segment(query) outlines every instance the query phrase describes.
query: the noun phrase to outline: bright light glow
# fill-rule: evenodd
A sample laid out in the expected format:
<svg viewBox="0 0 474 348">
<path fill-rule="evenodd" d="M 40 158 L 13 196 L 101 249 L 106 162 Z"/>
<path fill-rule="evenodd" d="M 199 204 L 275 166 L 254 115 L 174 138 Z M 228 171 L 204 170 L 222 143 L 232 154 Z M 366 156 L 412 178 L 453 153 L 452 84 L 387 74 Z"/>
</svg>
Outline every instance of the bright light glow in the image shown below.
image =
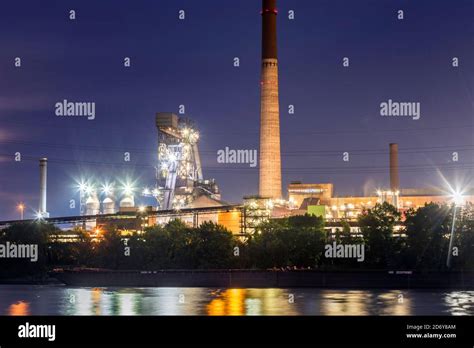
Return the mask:
<svg viewBox="0 0 474 348">
<path fill-rule="evenodd" d="M 177 158 L 175 154 L 174 153 L 170 153 L 168 157 L 169 161 L 173 163 L 174 162 L 176 162 Z"/>
<path fill-rule="evenodd" d="M 91 185 L 87 185 L 85 186 L 85 190 L 84 192 L 89 195 L 91 195 L 94 191 L 94 187 Z"/>
<path fill-rule="evenodd" d="M 124 194 L 128 196 L 133 195 L 133 193 L 135 190 L 135 189 L 131 183 L 128 182 L 124 184 L 122 189 Z"/>
<path fill-rule="evenodd" d="M 155 196 L 155 197 L 159 195 L 159 190 L 156 188 L 154 188 L 152 192 L 153 196 Z"/>
<path fill-rule="evenodd" d="M 145 207 L 143 206 L 141 206 L 138 208 L 139 212 L 145 212 Z"/>
<path fill-rule="evenodd" d="M 23 211 L 25 207 L 23 203 L 19 203 L 21 204 L 18 204 L 17 208 L 22 211 Z"/>
<path fill-rule="evenodd" d="M 377 190 L 377 194 L 378 196 L 382 195 L 382 191 L 381 190 Z"/>
<path fill-rule="evenodd" d="M 455 205 L 458 206 L 462 205 L 464 202 L 464 198 L 461 192 L 457 191 L 454 191 L 452 195 L 452 200 Z"/>
<path fill-rule="evenodd" d="M 143 195 L 150 195 L 150 190 L 148 188 L 144 188 L 143 191 Z"/>
<path fill-rule="evenodd" d="M 104 194 L 108 195 L 113 193 L 113 186 L 111 184 L 107 183 L 106 182 L 103 186 L 102 184 L 101 190 Z"/>
<path fill-rule="evenodd" d="M 349 204 L 348 205 L 349 210 L 350 209 L 354 209 L 354 205 L 351 203 Z"/>
<path fill-rule="evenodd" d="M 266 208 L 271 210 L 272 209 L 274 208 L 274 204 L 272 200 L 268 200 L 266 203 Z"/>
<path fill-rule="evenodd" d="M 35 212 L 35 219 L 38 220 L 42 220 L 43 218 L 43 214 L 40 212 Z"/>
<path fill-rule="evenodd" d="M 83 181 L 81 181 L 78 185 L 78 189 L 81 193 L 85 193 L 87 188 L 87 184 Z"/>
<path fill-rule="evenodd" d="M 465 201 L 464 194 L 465 196 L 466 187 L 462 187 L 465 186 L 459 183 L 461 182 L 457 182 L 454 186 L 450 184 L 443 174 L 442 174 L 440 170 L 436 170 L 447 188 L 448 189 L 446 193 L 450 196 L 453 203 L 457 206 L 458 206 L 462 205 Z M 465 185 L 468 186 L 470 185 Z"/>
</svg>

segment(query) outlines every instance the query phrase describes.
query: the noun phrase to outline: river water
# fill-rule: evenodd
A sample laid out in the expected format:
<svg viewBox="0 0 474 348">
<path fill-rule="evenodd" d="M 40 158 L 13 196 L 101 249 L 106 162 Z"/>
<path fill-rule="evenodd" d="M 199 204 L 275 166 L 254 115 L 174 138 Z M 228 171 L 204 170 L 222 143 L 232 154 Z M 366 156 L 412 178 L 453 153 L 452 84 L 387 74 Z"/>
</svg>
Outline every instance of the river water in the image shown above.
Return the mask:
<svg viewBox="0 0 474 348">
<path fill-rule="evenodd" d="M 0 311 L 2 315 L 474 315 L 474 291 L 406 290 L 337 290 L 302 288 L 283 289 L 279 288 L 266 289 L 184 288 L 79 288 L 60 286 L 10 285 L 0 285 Z"/>
</svg>

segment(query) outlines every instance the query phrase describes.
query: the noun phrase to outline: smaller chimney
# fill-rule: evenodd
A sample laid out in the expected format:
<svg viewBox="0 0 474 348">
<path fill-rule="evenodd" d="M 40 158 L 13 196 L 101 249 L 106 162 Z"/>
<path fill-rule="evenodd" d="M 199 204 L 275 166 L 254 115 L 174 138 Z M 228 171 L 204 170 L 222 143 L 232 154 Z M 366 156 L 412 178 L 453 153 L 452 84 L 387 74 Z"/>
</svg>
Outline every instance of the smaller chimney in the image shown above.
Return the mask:
<svg viewBox="0 0 474 348">
<path fill-rule="evenodd" d="M 390 143 L 389 147 L 390 157 L 390 187 L 391 191 L 400 191 L 399 178 L 398 154 L 398 144 L 396 143 Z"/>
<path fill-rule="evenodd" d="M 38 211 L 41 217 L 46 218 L 44 217 L 49 217 L 49 213 L 47 211 L 47 158 L 41 158 L 39 163 L 40 169 L 40 192 L 39 211 Z"/>
</svg>

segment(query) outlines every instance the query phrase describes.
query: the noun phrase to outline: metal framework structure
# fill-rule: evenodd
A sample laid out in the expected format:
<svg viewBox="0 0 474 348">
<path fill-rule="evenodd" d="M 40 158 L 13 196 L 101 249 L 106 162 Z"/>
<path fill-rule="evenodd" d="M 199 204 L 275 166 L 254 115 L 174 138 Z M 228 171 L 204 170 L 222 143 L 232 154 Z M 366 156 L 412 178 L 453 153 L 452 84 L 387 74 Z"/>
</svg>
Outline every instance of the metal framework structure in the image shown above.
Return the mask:
<svg viewBox="0 0 474 348">
<path fill-rule="evenodd" d="M 204 180 L 202 171 L 201 162 L 198 146 L 199 134 L 194 125 L 188 118 L 180 118 L 176 115 L 171 113 L 157 113 L 156 118 L 156 124 L 158 131 L 158 165 L 156 169 L 156 175 L 157 185 L 152 194 L 157 200 L 159 209 L 164 210 L 174 209 L 178 210 L 182 209 L 188 205 L 198 196 L 204 194 L 218 197 L 219 195 L 217 186 L 213 180 Z"/>
</svg>

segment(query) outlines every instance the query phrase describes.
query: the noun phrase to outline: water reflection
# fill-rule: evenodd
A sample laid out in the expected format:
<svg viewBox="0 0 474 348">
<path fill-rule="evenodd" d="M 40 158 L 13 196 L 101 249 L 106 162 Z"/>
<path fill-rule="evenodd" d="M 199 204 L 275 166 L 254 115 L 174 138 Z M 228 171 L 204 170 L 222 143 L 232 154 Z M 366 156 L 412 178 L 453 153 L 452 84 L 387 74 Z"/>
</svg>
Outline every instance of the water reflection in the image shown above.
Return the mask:
<svg viewBox="0 0 474 348">
<path fill-rule="evenodd" d="M 474 311 L 474 297 L 472 292 L 454 291 L 445 296 L 445 301 L 447 306 L 452 309 L 451 314 L 456 315 L 471 315 Z"/>
<path fill-rule="evenodd" d="M 244 302 L 246 294 L 246 289 L 228 289 L 221 293 L 215 293 L 218 297 L 213 299 L 207 306 L 207 315 L 244 315 L 246 311 L 244 307 Z"/>
<path fill-rule="evenodd" d="M 235 315 L 396 315 L 474 315 L 474 291 L 432 291 L 410 290 L 349 290 L 305 289 L 226 289 L 204 288 L 72 288 L 57 286 L 6 286 L 0 286 L 0 312 L 9 315 Z"/>
<path fill-rule="evenodd" d="M 14 316 L 30 315 L 29 308 L 29 303 L 21 301 L 16 302 L 18 303 L 14 303 L 9 306 L 8 314 Z"/>
<path fill-rule="evenodd" d="M 381 292 L 356 290 L 336 291 L 323 291 L 322 296 L 321 311 L 323 315 L 411 315 L 411 302 L 410 297 L 405 297 L 401 291 L 388 290 L 385 292 Z"/>
</svg>

